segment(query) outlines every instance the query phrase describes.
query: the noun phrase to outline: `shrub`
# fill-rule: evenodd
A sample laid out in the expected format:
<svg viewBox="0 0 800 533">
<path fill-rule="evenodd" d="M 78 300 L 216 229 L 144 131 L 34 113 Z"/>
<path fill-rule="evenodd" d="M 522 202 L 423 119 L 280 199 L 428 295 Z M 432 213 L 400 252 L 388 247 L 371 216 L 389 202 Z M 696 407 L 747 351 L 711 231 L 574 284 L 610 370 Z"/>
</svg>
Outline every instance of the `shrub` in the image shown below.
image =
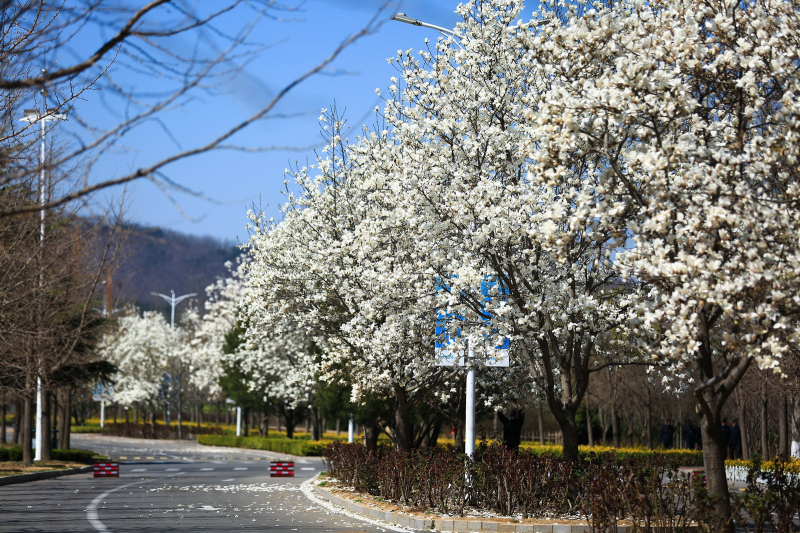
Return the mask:
<svg viewBox="0 0 800 533">
<path fill-rule="evenodd" d="M 95 452 L 84 450 L 68 450 L 54 449 L 52 453 L 53 460 L 71 462 L 91 462 Z M 22 446 L 17 445 L 12 447 L 0 448 L 0 461 L 22 461 L 23 454 L 22 450 Z"/>
<path fill-rule="evenodd" d="M 197 442 L 204 445 L 219 446 L 264 450 L 300 456 L 320 456 L 331 441 L 312 441 L 304 439 L 272 438 L 250 437 L 240 437 L 225 435 L 201 435 L 197 437 Z"/>
</svg>

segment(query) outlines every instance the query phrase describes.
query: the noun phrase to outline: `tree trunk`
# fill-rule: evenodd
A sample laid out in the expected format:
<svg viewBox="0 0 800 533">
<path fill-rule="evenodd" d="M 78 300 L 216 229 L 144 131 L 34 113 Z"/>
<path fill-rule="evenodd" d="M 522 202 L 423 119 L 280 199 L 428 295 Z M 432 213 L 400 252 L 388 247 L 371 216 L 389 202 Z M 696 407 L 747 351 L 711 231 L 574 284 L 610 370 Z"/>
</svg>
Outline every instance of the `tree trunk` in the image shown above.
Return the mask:
<svg viewBox="0 0 800 533">
<path fill-rule="evenodd" d="M 750 458 L 745 421 L 745 408 L 743 395 L 737 387 L 737 399 L 738 421 L 738 425 L 740 429 L 742 454 L 742 459 L 749 460 L 749 456 Z"/>
<path fill-rule="evenodd" d="M 6 433 L 6 418 L 7 412 L 5 400 L 0 400 L 3 403 L 0 406 L 0 443 L 4 444 L 7 442 Z"/>
<path fill-rule="evenodd" d="M 714 504 L 714 513 L 720 521 L 729 517 L 729 497 L 727 481 L 725 474 L 725 454 L 720 417 L 716 416 L 713 420 L 703 417 L 701 421 L 701 429 L 703 449 L 704 468 L 709 494 L 717 498 Z M 723 527 L 722 530 L 728 531 L 733 529 L 731 524 L 730 527 Z"/>
<path fill-rule="evenodd" d="M 545 443 L 543 425 L 543 406 L 540 401 L 538 404 L 538 419 L 539 441 L 540 445 L 544 445 Z"/>
<path fill-rule="evenodd" d="M 413 448 L 414 440 L 414 426 L 411 420 L 411 406 L 407 397 L 406 391 L 399 387 L 395 387 L 394 423 L 391 427 L 392 431 L 392 439 L 397 447 L 405 451 L 409 451 Z"/>
<path fill-rule="evenodd" d="M 182 415 L 183 409 L 182 392 L 183 391 L 179 390 L 177 396 L 177 432 L 178 440 L 181 440 L 183 438 L 182 425 Z"/>
<path fill-rule="evenodd" d="M 202 423 L 203 419 L 203 404 L 201 403 L 196 407 L 197 419 L 197 435 L 201 434 Z"/>
<path fill-rule="evenodd" d="M 790 402 L 792 413 L 791 433 L 792 437 L 792 451 L 795 457 L 800 458 L 800 397 L 794 396 Z"/>
<path fill-rule="evenodd" d="M 60 413 L 58 423 L 58 431 L 59 449 L 69 449 L 70 443 L 70 419 L 71 387 L 68 386 L 61 390 L 61 401 L 59 407 Z"/>
<path fill-rule="evenodd" d="M 41 457 L 42 461 L 51 461 L 52 459 L 51 421 L 50 414 L 50 393 L 43 389 L 41 394 L 42 402 L 42 438 L 40 439 L 42 444 Z"/>
<path fill-rule="evenodd" d="M 249 436 L 249 410 L 245 409 L 242 409 L 242 419 L 243 425 L 242 432 L 242 436 L 247 437 Z"/>
<path fill-rule="evenodd" d="M 612 434 L 613 446 L 616 448 L 620 448 L 621 446 L 619 419 L 616 402 L 611 401 L 611 420 Z"/>
<path fill-rule="evenodd" d="M 652 436 L 653 436 L 652 419 L 652 404 L 648 403 L 646 411 L 645 420 L 645 440 L 647 448 L 654 449 L 653 441 Z"/>
<path fill-rule="evenodd" d="M 778 405 L 779 444 L 778 449 L 778 455 L 785 459 L 789 457 L 788 410 L 787 399 L 786 395 L 779 398 Z"/>
<path fill-rule="evenodd" d="M 317 407 L 312 406 L 310 410 L 310 418 L 311 426 L 312 440 L 317 441 L 322 439 L 322 418 Z"/>
<path fill-rule="evenodd" d="M 364 443 L 367 449 L 372 449 L 376 447 L 378 442 L 378 438 L 380 434 L 380 427 L 376 424 L 369 425 L 365 424 L 364 427 Z"/>
<path fill-rule="evenodd" d="M 217 402 L 216 406 L 215 421 L 216 426 L 219 426 L 221 421 L 221 412 L 222 408 L 220 402 Z"/>
<path fill-rule="evenodd" d="M 766 393 L 766 389 L 764 385 L 762 385 L 761 410 L 761 455 L 763 460 L 769 459 L 768 438 L 768 401 Z"/>
<path fill-rule="evenodd" d="M 21 440 L 20 436 L 22 431 L 21 429 L 23 414 L 23 402 L 21 398 L 18 398 L 15 405 L 15 414 L 13 426 L 14 432 L 14 443 L 18 445 L 21 444 Z"/>
<path fill-rule="evenodd" d="M 33 409 L 33 401 L 30 394 L 34 387 L 28 386 L 23 398 L 23 410 L 20 437 L 23 453 L 23 463 L 32 465 L 34 456 L 32 443 L 33 433 L 33 418 L 34 414 Z M 30 385 L 30 378 L 27 383 Z"/>
<path fill-rule="evenodd" d="M 590 448 L 594 448 L 594 439 L 592 427 L 591 418 L 589 399 L 587 394 L 585 402 L 586 420 L 588 440 L 588 444 Z"/>
</svg>

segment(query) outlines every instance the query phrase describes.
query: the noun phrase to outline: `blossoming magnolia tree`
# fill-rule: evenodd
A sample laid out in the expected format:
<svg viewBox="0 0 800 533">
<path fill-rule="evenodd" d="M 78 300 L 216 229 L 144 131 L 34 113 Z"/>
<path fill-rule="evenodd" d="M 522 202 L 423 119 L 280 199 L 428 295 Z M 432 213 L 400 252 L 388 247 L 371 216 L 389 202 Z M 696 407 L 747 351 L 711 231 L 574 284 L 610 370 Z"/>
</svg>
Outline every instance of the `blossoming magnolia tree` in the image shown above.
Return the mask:
<svg viewBox="0 0 800 533">
<path fill-rule="evenodd" d="M 434 52 L 421 52 L 419 60 L 401 52 L 396 59 L 403 81 L 394 80 L 384 114 L 387 127 L 362 137 L 351 149 L 350 184 L 373 210 L 353 230 L 363 256 L 375 258 L 380 249 L 390 250 L 387 260 L 405 259 L 407 266 L 397 268 L 384 259 L 375 283 L 403 288 L 404 301 L 436 311 L 454 351 L 463 350 L 466 340 L 477 346 L 477 365 L 508 338 L 514 355 L 530 376 L 509 375 L 513 380 L 531 379 L 543 393 L 562 430 L 565 457 L 578 459 L 576 415 L 592 374 L 609 365 L 639 362 L 628 339 L 633 281 L 623 282 L 612 257 L 625 242 L 625 231 L 614 224 L 585 220 L 579 225 L 570 222 L 578 204 L 598 201 L 597 182 L 586 174 L 598 164 L 596 155 L 585 157 L 544 185 L 532 184 L 527 176 L 533 163 L 528 153 L 537 141 L 523 126 L 547 84 L 536 62 L 520 42 L 533 25 L 516 23 L 521 6 L 514 1 L 471 2 L 458 7 L 466 22 L 457 27 L 458 44 L 451 38 L 440 40 Z M 434 344 L 430 325 L 425 341 Z M 382 310 L 391 302 L 381 301 Z"/>
<path fill-rule="evenodd" d="M 355 151 L 341 137 L 342 122 L 332 115 L 322 117 L 331 140 L 326 154 L 319 157 L 316 168 L 302 168 L 293 174 L 302 195 L 291 199 L 282 222 L 276 225 L 254 215 L 255 229 L 251 244 L 250 291 L 247 314 L 255 329 L 274 331 L 274 335 L 291 334 L 293 329 L 311 335 L 319 349 L 320 379 L 352 386 L 352 400 L 359 403 L 365 394 L 392 399 L 394 415 L 384 422 L 396 444 L 405 449 L 417 447 L 435 431 L 435 417 L 414 418 L 414 411 L 438 393 L 448 394 L 459 368 L 437 367 L 434 355 L 435 328 L 439 311 L 436 305 L 437 280 L 415 258 L 416 251 L 404 236 L 384 238 L 394 226 L 406 223 L 387 208 L 391 201 L 371 177 L 376 160 L 388 157 L 386 137 L 370 136 Z M 517 390 L 507 386 L 504 391 Z"/>
<path fill-rule="evenodd" d="M 701 421 L 709 491 L 720 499 L 719 514 L 728 502 L 721 428 L 721 409 L 750 364 L 778 370 L 781 356 L 798 341 L 797 314 L 800 309 L 800 189 L 797 158 L 800 153 L 800 83 L 797 66 L 800 49 L 800 5 L 797 1 L 769 0 L 750 2 L 670 0 L 662 1 L 628 1 L 567 14 L 567 23 L 520 37 L 548 81 L 546 92 L 536 100 L 524 127 L 538 144 L 529 148 L 531 184 L 545 187 L 556 176 L 574 174 L 576 161 L 592 156 L 599 162 L 582 174 L 598 191 L 592 198 L 578 198 L 565 223 L 583 227 L 590 221 L 630 234 L 630 248 L 618 254 L 616 262 L 628 278 L 643 283 L 635 307 L 639 323 L 634 330 L 642 348 L 668 364 L 679 385 L 693 391 Z"/>
<path fill-rule="evenodd" d="M 179 341 L 180 333 L 178 329 L 172 329 L 162 314 L 157 312 L 146 312 L 140 316 L 137 309 L 130 309 L 126 315 L 119 318 L 115 329 L 105 334 L 98 348 L 99 355 L 116 366 L 118 370 L 114 377 L 115 382 L 114 391 L 115 401 L 123 405 L 129 406 L 139 403 L 149 405 L 153 421 L 156 403 L 162 398 L 165 383 L 164 376 L 169 372 L 174 348 Z"/>
</svg>

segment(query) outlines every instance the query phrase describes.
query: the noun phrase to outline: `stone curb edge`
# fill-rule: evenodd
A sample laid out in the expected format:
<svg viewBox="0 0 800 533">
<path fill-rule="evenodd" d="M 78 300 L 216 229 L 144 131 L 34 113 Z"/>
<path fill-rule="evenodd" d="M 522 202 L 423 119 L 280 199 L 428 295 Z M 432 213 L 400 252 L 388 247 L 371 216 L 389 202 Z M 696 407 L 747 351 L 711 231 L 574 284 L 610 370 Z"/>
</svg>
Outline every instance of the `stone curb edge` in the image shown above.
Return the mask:
<svg viewBox="0 0 800 533">
<path fill-rule="evenodd" d="M 384 511 L 364 506 L 338 496 L 313 485 L 313 489 L 316 494 L 332 503 L 359 515 L 396 525 L 417 530 L 425 530 L 438 531 L 444 533 L 488 532 L 509 533 L 593 533 L 590 525 L 570 524 L 530 524 L 512 523 L 484 520 L 451 518 L 443 519 L 418 519 L 398 512 Z M 616 533 L 628 533 L 634 529 L 630 526 L 617 526 Z M 690 526 L 689 531 L 697 531 L 696 526 Z"/>
<path fill-rule="evenodd" d="M 441 532 L 487 532 L 510 533 L 591 533 L 593 529 L 589 525 L 549 524 L 519 524 L 484 520 L 451 518 L 441 519 L 422 519 L 414 518 L 398 512 L 384 511 L 360 505 L 314 486 L 313 491 L 318 495 L 337 505 L 363 516 L 392 524 L 417 530 L 433 530 Z M 623 533 L 629 528 L 623 527 L 618 527 L 619 533 Z"/>
<path fill-rule="evenodd" d="M 93 465 L 88 465 L 83 467 L 61 470 L 57 470 L 31 473 L 0 477 L 0 486 L 8 485 L 26 482 L 34 481 L 75 474 L 93 472 Z"/>
</svg>

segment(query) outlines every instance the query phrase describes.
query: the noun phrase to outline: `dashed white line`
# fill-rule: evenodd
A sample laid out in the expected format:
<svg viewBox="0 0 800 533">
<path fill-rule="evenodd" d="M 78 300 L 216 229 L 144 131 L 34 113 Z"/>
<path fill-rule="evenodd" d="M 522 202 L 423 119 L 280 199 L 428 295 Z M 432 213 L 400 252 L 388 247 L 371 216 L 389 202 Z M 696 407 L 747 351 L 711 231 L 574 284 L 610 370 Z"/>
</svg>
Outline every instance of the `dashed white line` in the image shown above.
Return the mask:
<svg viewBox="0 0 800 533">
<path fill-rule="evenodd" d="M 144 472 L 148 470 L 145 468 L 140 468 L 138 469 L 132 469 L 131 472 Z"/>
<path fill-rule="evenodd" d="M 215 469 L 213 468 L 201 468 L 200 471 L 212 471 Z"/>
<path fill-rule="evenodd" d="M 246 467 L 237 467 L 232 470 L 239 471 L 245 471 L 249 469 Z"/>
<path fill-rule="evenodd" d="M 169 468 L 164 471 L 170 472 L 177 471 L 181 470 L 178 468 Z"/>
<path fill-rule="evenodd" d="M 230 482 L 235 480 L 235 478 L 232 478 L 228 479 L 222 480 L 222 482 Z"/>
<path fill-rule="evenodd" d="M 316 469 L 312 467 L 302 467 L 301 470 L 312 470 L 312 471 Z"/>
</svg>

